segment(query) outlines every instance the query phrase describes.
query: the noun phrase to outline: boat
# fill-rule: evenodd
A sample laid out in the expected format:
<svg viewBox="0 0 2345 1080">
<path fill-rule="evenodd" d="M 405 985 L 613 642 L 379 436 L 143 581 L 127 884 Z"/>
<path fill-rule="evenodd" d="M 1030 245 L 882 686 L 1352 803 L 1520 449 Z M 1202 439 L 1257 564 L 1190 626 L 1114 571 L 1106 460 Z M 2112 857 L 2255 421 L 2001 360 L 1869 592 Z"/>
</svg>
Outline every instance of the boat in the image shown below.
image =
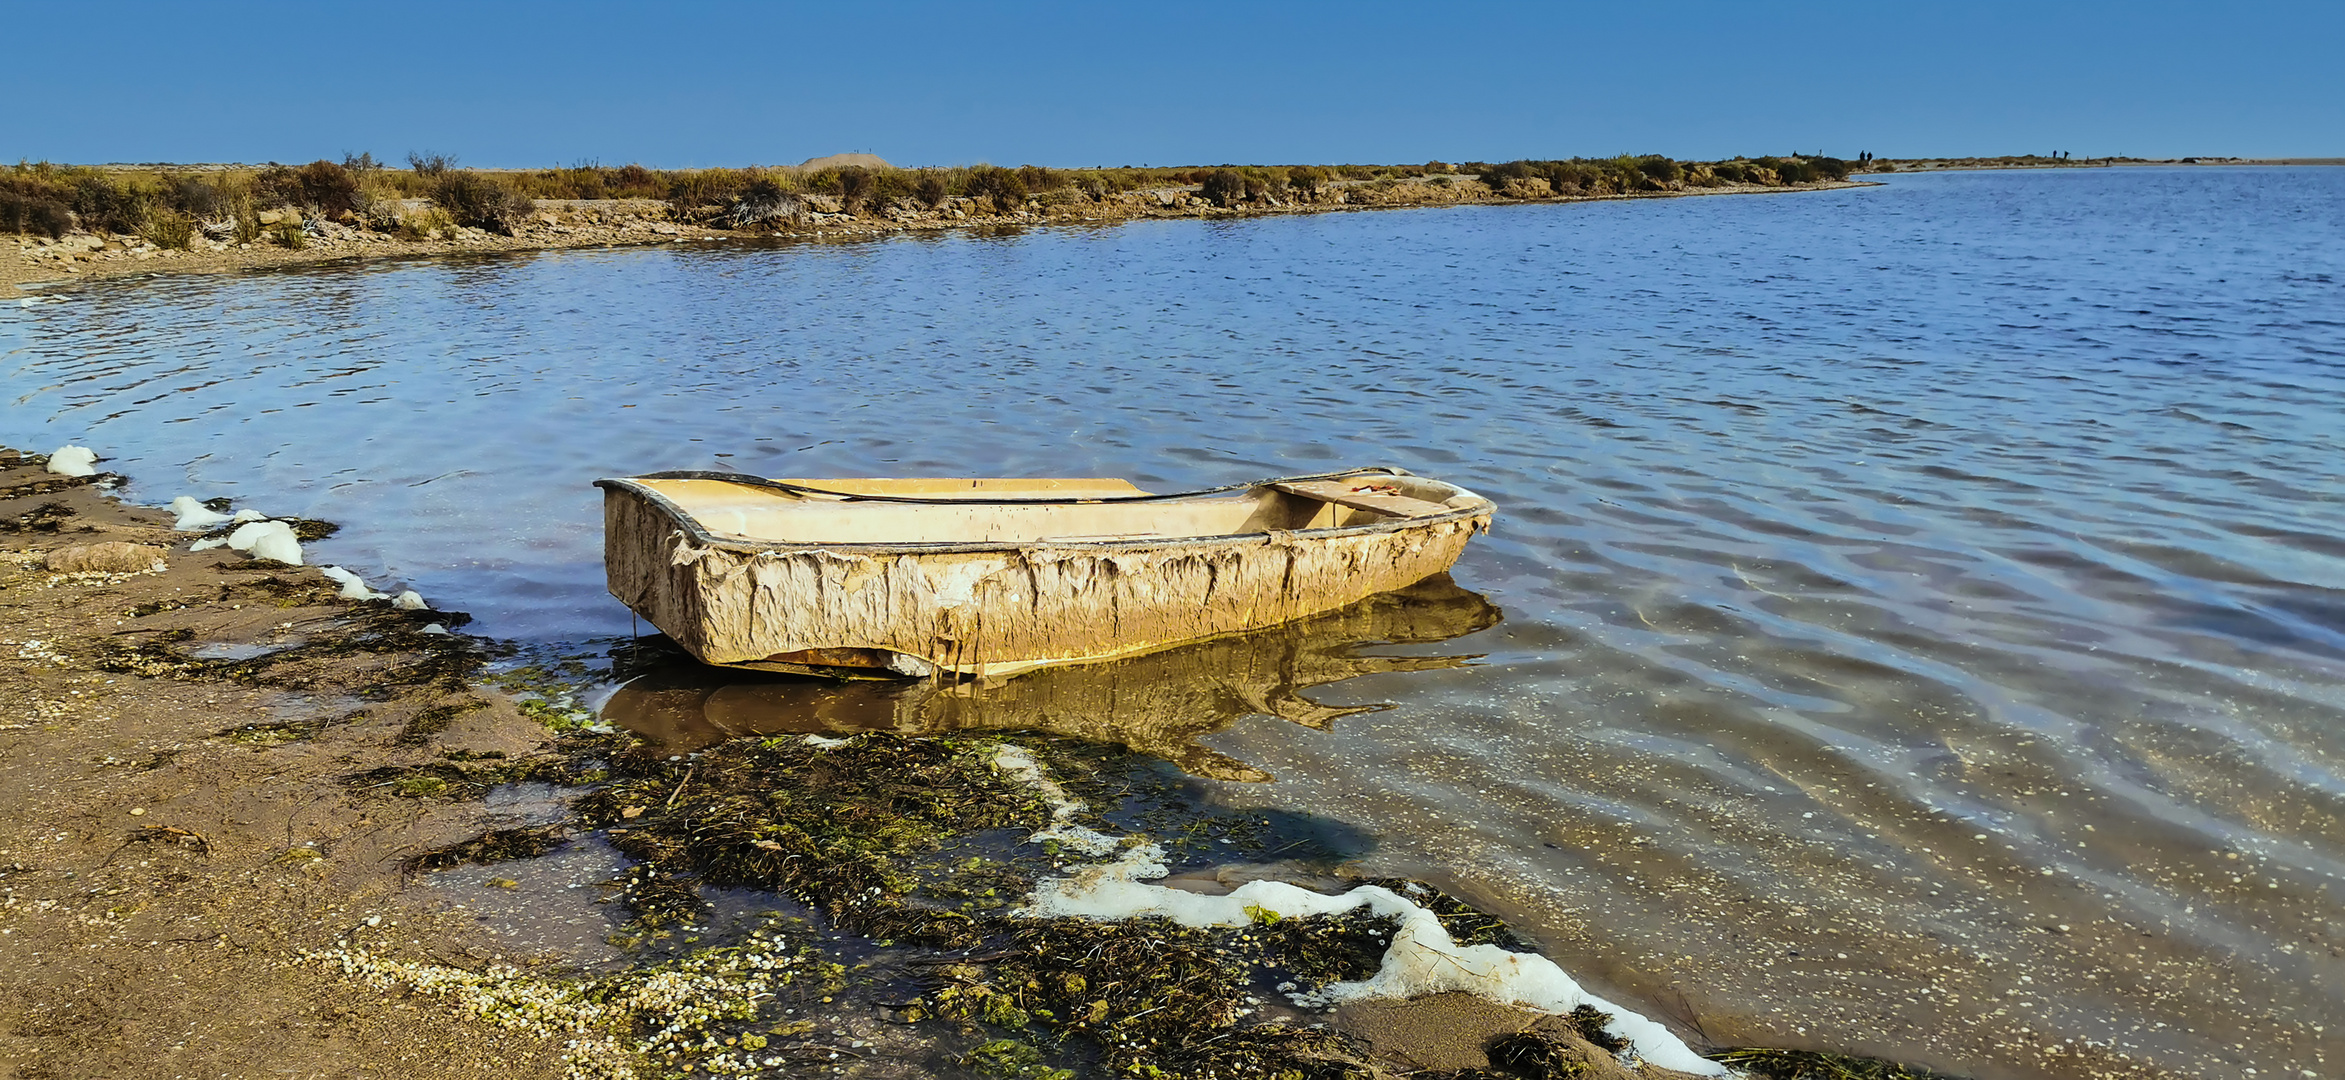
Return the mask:
<svg viewBox="0 0 2345 1080">
<path fill-rule="evenodd" d="M 674 471 L 595 481 L 605 494 L 606 568 L 609 592 L 696 658 L 713 665 L 852 678 L 1009 677 L 1048 666 L 1106 661 L 1289 622 L 1410 585 L 1450 569 L 1470 537 L 1488 529 L 1495 507 L 1473 491 L 1390 467 L 1376 467 L 1155 495 L 1117 478 L 766 479 L 726 472 Z"/>
</svg>

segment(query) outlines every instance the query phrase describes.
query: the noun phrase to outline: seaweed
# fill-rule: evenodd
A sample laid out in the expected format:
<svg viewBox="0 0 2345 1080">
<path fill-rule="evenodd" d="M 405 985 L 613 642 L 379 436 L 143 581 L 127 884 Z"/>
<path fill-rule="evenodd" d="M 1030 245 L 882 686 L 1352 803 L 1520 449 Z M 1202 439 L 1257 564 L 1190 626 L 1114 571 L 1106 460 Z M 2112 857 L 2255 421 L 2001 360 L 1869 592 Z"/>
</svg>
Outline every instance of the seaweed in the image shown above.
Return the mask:
<svg viewBox="0 0 2345 1080">
<path fill-rule="evenodd" d="M 382 792 L 405 798 L 436 798 L 452 800 L 480 799 L 503 779 L 493 772 L 470 771 L 458 765 L 445 763 L 403 766 L 397 765 L 383 766 L 344 776 L 340 780 L 345 786 L 361 792 Z"/>
<path fill-rule="evenodd" d="M 1564 1080 L 1584 1076 L 1593 1071 L 1583 1049 L 1554 1034 L 1534 1028 L 1498 1036 L 1484 1048 L 1492 1067 L 1504 1075 L 1525 1080 Z"/>
<path fill-rule="evenodd" d="M 295 518 L 275 519 L 290 527 L 296 539 L 301 542 L 307 543 L 328 538 L 341 530 L 337 523 L 322 520 Z"/>
<path fill-rule="evenodd" d="M 712 908 L 701 896 L 695 881 L 648 864 L 640 864 L 630 868 L 609 886 L 617 889 L 616 899 L 620 900 L 634 916 L 634 923 L 649 930 L 670 921 L 691 925 L 707 917 Z"/>
<path fill-rule="evenodd" d="M 1336 914 L 1309 918 L 1284 918 L 1265 912 L 1256 915 L 1255 927 L 1244 938 L 1257 947 L 1268 965 L 1291 976 L 1297 983 L 1314 984 L 1367 979 L 1378 970 L 1390 939 L 1400 926 L 1397 918 L 1372 914 L 1363 908 Z"/>
<path fill-rule="evenodd" d="M 459 613 L 407 612 L 381 607 L 349 607 L 340 612 L 342 624 L 322 632 L 303 643 L 241 660 L 195 658 L 171 646 L 191 639 L 192 631 L 162 631 L 146 642 L 110 641 L 99 645 L 92 662 L 101 671 L 157 677 L 226 681 L 288 689 L 318 689 L 323 684 L 358 683 L 360 695 L 384 700 L 402 689 L 428 687 L 453 692 L 467 691 L 471 677 L 494 653 L 452 635 L 421 632 L 432 620 L 455 626 L 465 620 Z M 325 606 L 337 603 L 332 588 L 271 576 L 224 585 L 220 599 L 256 593 L 283 607 Z M 362 665 L 347 662 L 362 657 L 371 661 Z"/>
<path fill-rule="evenodd" d="M 1424 882 L 1399 878 L 1368 878 L 1358 883 L 1385 887 L 1432 912 L 1457 944 L 1464 946 L 1490 944 L 1511 952 L 1537 952 L 1536 946 L 1523 938 L 1503 921 Z"/>
<path fill-rule="evenodd" d="M 117 487 L 127 482 L 124 476 L 112 472 L 100 472 L 87 476 L 50 475 L 30 482 L 0 487 L 0 499 L 29 498 L 55 494 L 70 489 L 87 486 L 106 488 Z M 24 464 L 35 464 L 28 459 Z"/>
<path fill-rule="evenodd" d="M 995 1039 L 975 1047 L 962 1057 L 961 1063 L 981 1074 L 1006 1080 L 1073 1080 L 1076 1074 L 1070 1069 L 1053 1068 L 1042 1064 L 1042 1052 L 1031 1044 L 1011 1039 Z"/>
<path fill-rule="evenodd" d="M 1231 956 L 1214 931 L 1184 927 L 1160 917 L 1121 922 L 1053 919 L 1021 923 L 988 955 L 988 963 L 941 964 L 932 974 L 933 986 L 923 999 L 940 1015 L 1016 1029 L 1044 1021 L 1061 1036 L 1083 1036 L 1099 1041 L 1117 1072 L 1137 1055 L 1176 1048 L 1234 1023 L 1247 981 L 1247 967 Z"/>
<path fill-rule="evenodd" d="M 1244 1024 L 1246 989 L 1255 977 L 1244 934 L 1228 930 L 1188 928 L 1160 917 L 1108 923 L 1071 919 L 1019 920 L 983 957 L 934 964 L 922 1002 L 912 1011 L 1003 1029 L 1033 1032 L 1051 1042 L 1079 1041 L 1098 1048 L 1104 1072 L 1120 1075 L 1203 1077 L 1282 1076 L 1328 1080 L 1369 1076 L 1372 1072 L 1359 1048 L 1339 1033 L 1278 1022 Z M 1282 920 L 1281 926 L 1305 927 L 1327 919 Z"/>
<path fill-rule="evenodd" d="M 1579 1037 L 1607 1052 L 1617 1053 L 1631 1045 L 1629 1040 L 1611 1033 L 1608 1029 L 1613 1020 L 1613 1016 L 1590 1005 L 1582 1004 L 1574 1008 L 1565 1018 Z"/>
<path fill-rule="evenodd" d="M 446 731 L 459 718 L 467 714 L 487 708 L 488 703 L 477 698 L 468 698 L 455 702 L 431 706 L 420 710 L 407 721 L 396 741 L 403 745 L 421 745 L 430 742 L 433 737 Z"/>
<path fill-rule="evenodd" d="M 541 856 L 563 845 L 567 840 L 566 830 L 560 824 L 488 831 L 474 838 L 415 856 L 406 861 L 408 871 L 444 869 L 470 863 L 489 863 Z"/>
<path fill-rule="evenodd" d="M 941 947 L 968 947 L 981 939 L 970 915 L 914 895 L 920 882 L 906 870 L 906 859 L 938 850 L 947 839 L 1015 825 L 1035 827 L 1049 818 L 1035 794 L 996 775 L 976 742 L 870 735 L 833 748 L 791 738 L 744 739 L 689 756 L 663 756 L 641 745 L 613 758 L 609 785 L 584 797 L 578 806 L 590 823 L 607 827 L 614 845 L 633 858 L 716 885 L 750 887 L 787 894 L 820 910 L 834 924 L 869 937 Z"/>
<path fill-rule="evenodd" d="M 0 532 L 11 533 L 37 532 L 42 533 L 57 533 L 65 522 L 76 516 L 76 511 L 62 502 L 48 502 L 22 514 L 0 519 Z"/>
<path fill-rule="evenodd" d="M 1769 1080 L 1957 1080 L 1949 1075 L 1878 1059 L 1816 1051 L 1766 1048 L 1739 1048 L 1707 1055 L 1713 1060 Z"/>
</svg>

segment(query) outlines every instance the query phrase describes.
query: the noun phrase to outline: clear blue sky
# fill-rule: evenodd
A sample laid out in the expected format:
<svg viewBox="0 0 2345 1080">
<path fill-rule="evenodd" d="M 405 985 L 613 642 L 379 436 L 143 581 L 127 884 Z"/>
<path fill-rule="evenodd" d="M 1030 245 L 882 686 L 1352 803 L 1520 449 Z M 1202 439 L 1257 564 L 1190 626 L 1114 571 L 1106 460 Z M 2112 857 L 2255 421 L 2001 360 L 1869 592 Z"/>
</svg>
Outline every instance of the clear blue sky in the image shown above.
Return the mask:
<svg viewBox="0 0 2345 1080">
<path fill-rule="evenodd" d="M 1691 158 L 1800 151 L 1921 156 L 2068 151 L 2076 155 L 2345 156 L 2345 2 L 1875 2 L 1307 3 L 1096 2 L 1080 4 L 635 2 L 130 3 L 0 0 L 8 57 L 0 70 L 0 158 L 66 161 L 303 161 L 363 150 L 396 161 L 415 148 L 449 152 L 482 167 L 637 161 L 660 167 L 787 162 L 844 150 L 869 150 L 900 164 L 1119 164 L 1404 162 L 1656 152 Z"/>
</svg>

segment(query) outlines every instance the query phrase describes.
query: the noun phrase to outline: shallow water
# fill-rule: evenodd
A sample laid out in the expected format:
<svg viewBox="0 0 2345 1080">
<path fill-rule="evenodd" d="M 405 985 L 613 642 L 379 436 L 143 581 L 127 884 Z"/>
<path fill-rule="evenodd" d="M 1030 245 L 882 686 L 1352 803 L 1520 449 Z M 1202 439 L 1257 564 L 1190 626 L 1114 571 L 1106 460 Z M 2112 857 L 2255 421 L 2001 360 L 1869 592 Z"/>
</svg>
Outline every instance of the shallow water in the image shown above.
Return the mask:
<svg viewBox="0 0 2345 1080">
<path fill-rule="evenodd" d="M 40 449 L 82 440 L 156 504 L 182 492 L 345 524 L 310 554 L 476 614 L 478 631 L 558 644 L 629 630 L 600 585 L 597 475 L 731 467 L 764 475 L 1114 475 L 1160 490 L 1383 462 L 1465 484 L 1502 507 L 1454 577 L 1506 615 L 1495 627 L 1393 652 L 1486 658 L 1370 673 L 1308 692 L 1320 706 L 1390 705 L 1314 727 L 1248 711 L 1178 733 L 1276 782 L 1229 785 L 1231 800 L 1322 813 L 1377 835 L 1376 869 L 1439 874 L 1516 919 L 1576 975 L 1720 1040 L 1857 1049 L 1981 1076 L 2332 1074 L 2345 1046 L 2345 776 L 2345 170 L 2140 170 L 1943 174 L 1836 193 L 1372 213 L 812 244 L 560 253 L 90 284 L 0 315 L 0 443 Z"/>
</svg>

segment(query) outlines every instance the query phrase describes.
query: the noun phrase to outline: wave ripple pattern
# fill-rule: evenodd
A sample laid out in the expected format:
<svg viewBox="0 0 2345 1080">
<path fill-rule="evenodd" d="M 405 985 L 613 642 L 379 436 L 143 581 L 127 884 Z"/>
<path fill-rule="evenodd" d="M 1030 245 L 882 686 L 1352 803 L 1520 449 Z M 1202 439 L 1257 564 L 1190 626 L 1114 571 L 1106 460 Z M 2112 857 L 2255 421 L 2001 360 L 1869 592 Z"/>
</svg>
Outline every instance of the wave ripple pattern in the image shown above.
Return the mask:
<svg viewBox="0 0 2345 1080">
<path fill-rule="evenodd" d="M 1498 531 L 1471 547 L 1456 576 L 1507 611 L 1504 624 L 1455 644 L 1490 654 L 1480 667 L 1371 676 L 1317 692 L 1335 704 L 1391 703 L 1320 732 L 1261 717 L 1213 741 L 1280 778 L 1229 797 L 1340 816 L 1381 838 L 1373 866 L 1438 874 L 1512 917 L 1603 992 L 1720 1042 L 1835 1047 L 1993 1077 L 2337 1075 L 2345 1046 L 2345 324 L 2345 169 L 2132 169 L 1892 177 L 1887 187 L 1820 194 L 1325 215 L 1252 221 L 425 261 L 85 285 L 0 314 L 1 442 L 94 446 L 153 503 L 185 492 L 346 523 L 323 553 L 471 607 L 488 633 L 571 641 L 624 630 L 626 613 L 602 594 L 595 476 L 721 466 L 768 475 L 1120 475 L 1159 489 L 1386 461 L 1468 486 L 1499 501 Z"/>
</svg>

